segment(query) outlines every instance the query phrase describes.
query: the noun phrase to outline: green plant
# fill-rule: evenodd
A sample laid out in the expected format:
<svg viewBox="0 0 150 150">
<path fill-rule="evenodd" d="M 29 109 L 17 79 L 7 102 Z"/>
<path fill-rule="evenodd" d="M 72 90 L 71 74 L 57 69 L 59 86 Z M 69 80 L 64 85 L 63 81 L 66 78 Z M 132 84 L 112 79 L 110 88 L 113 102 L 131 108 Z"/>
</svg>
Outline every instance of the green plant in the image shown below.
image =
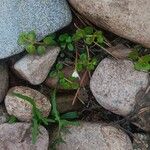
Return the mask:
<svg viewBox="0 0 150 150">
<path fill-rule="evenodd" d="M 75 78 L 71 76 L 67 78 L 67 76 L 66 78 L 62 70 L 63 68 L 63 64 L 61 63 L 57 63 L 55 69 L 55 70 L 50 72 L 50 77 L 55 78 L 59 79 L 58 80 L 58 85 L 64 88 L 65 89 L 76 89 L 80 86 L 79 85 L 76 81 L 76 78 Z"/>
<path fill-rule="evenodd" d="M 96 58 L 92 58 L 92 59 L 88 57 L 86 53 L 84 53 L 80 55 L 78 60 L 77 61 L 76 65 L 76 69 L 79 73 L 80 72 L 84 70 L 86 70 L 90 71 L 94 70 L 96 65 L 97 65 L 97 59 Z"/>
<path fill-rule="evenodd" d="M 8 123 L 11 124 L 16 123 L 17 122 L 17 118 L 16 117 L 12 115 L 13 116 L 9 116 L 9 118 L 7 120 Z"/>
<path fill-rule="evenodd" d="M 57 139 L 61 137 L 61 132 L 64 128 L 64 131 L 68 125 L 78 125 L 78 122 L 74 122 L 66 120 L 67 119 L 73 119 L 78 118 L 78 116 L 76 112 L 72 112 L 61 115 L 58 111 L 57 109 L 56 98 L 56 90 L 54 90 L 54 91 L 51 98 L 53 100 L 51 101 L 52 107 L 52 112 L 50 116 L 50 118 L 44 117 L 41 112 L 36 106 L 34 99 L 31 98 L 27 96 L 23 95 L 19 93 L 11 93 L 15 96 L 24 100 L 28 102 L 32 105 L 32 136 L 32 140 L 33 144 L 35 144 L 37 139 L 37 137 L 39 134 L 39 127 L 42 123 L 43 124 L 47 126 L 50 124 L 48 123 L 53 123 L 58 124 L 58 129 L 59 127 L 58 134 L 59 136 L 55 138 Z"/>
<path fill-rule="evenodd" d="M 73 41 L 72 36 L 68 35 L 70 34 L 64 33 L 66 34 L 61 34 L 58 39 L 59 39 L 58 42 L 61 48 L 64 50 L 66 49 L 70 51 L 74 51 L 74 45 Z"/>
<path fill-rule="evenodd" d="M 82 29 L 80 29 L 80 28 L 76 30 L 76 32 L 73 36 L 73 41 L 78 42 L 76 41 L 83 40 L 85 44 L 90 45 L 95 43 L 95 42 L 99 44 L 103 44 L 104 42 L 104 37 L 101 31 L 98 31 L 91 27 L 88 26 Z"/>
<path fill-rule="evenodd" d="M 43 41 L 39 42 L 37 40 L 36 33 L 33 31 L 29 31 L 31 32 L 23 32 L 19 35 L 18 44 L 24 48 L 25 48 L 26 51 L 30 54 L 37 54 L 41 55 L 45 53 L 46 49 L 46 47 L 56 45 L 55 39 L 54 41 L 55 35 L 53 34 L 54 35 L 50 35 L 44 38 Z"/>
<path fill-rule="evenodd" d="M 57 108 L 56 99 L 56 88 L 53 92 L 52 97 L 51 95 L 52 110 L 51 117 L 55 122 L 56 123 L 58 124 L 58 131 L 53 142 L 52 141 L 51 148 L 54 149 L 55 149 L 56 145 L 60 144 L 61 143 L 65 143 L 65 142 L 62 137 L 62 134 L 65 130 L 65 132 L 69 131 L 67 129 L 68 126 L 73 125 L 77 126 L 80 124 L 76 121 L 68 121 L 68 119 L 76 119 L 78 118 L 78 114 L 75 112 L 70 112 L 62 115 L 58 112 Z"/>
<path fill-rule="evenodd" d="M 134 61 L 134 66 L 136 70 L 143 71 L 150 71 L 150 54 L 144 55 L 145 56 L 140 56 L 140 55 L 137 49 L 135 50 L 129 54 L 129 58 L 133 61 Z"/>
<path fill-rule="evenodd" d="M 32 140 L 33 144 L 35 144 L 37 139 L 37 137 L 39 133 L 39 128 L 40 124 L 48 125 L 49 122 L 55 122 L 51 119 L 49 119 L 43 116 L 41 112 L 36 106 L 34 99 L 31 98 L 27 96 L 23 95 L 19 93 L 13 93 L 13 95 L 24 100 L 28 102 L 32 105 L 32 131 L 31 129 L 32 133 Z"/>
</svg>

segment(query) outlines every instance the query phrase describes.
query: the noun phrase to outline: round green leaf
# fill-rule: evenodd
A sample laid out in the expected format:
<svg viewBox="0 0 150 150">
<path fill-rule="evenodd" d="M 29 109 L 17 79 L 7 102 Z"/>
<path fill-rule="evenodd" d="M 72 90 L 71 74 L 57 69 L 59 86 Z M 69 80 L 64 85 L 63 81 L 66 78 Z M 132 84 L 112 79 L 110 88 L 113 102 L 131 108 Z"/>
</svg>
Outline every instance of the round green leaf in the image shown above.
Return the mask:
<svg viewBox="0 0 150 150">
<path fill-rule="evenodd" d="M 34 31 L 30 31 L 27 35 L 28 40 L 31 42 L 35 42 L 36 38 L 36 33 Z"/>
<path fill-rule="evenodd" d="M 36 47 L 32 44 L 30 44 L 26 46 L 26 51 L 30 54 L 35 54 L 36 52 Z"/>
<path fill-rule="evenodd" d="M 74 47 L 72 43 L 69 43 L 67 46 L 67 48 L 70 50 L 68 51 L 73 51 L 74 49 Z"/>
<path fill-rule="evenodd" d="M 45 47 L 43 46 L 39 46 L 38 45 L 37 52 L 39 55 L 43 55 L 46 51 Z"/>
</svg>

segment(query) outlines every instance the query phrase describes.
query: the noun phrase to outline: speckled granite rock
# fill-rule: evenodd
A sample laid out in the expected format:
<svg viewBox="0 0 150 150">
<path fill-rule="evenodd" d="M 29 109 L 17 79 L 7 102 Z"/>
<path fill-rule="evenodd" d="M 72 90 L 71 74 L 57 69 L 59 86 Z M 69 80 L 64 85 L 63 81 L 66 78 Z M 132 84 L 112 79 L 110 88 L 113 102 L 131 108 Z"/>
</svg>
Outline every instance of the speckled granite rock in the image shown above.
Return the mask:
<svg viewBox="0 0 150 150">
<path fill-rule="evenodd" d="M 102 27 L 120 36 L 128 39 L 132 41 L 137 42 L 144 45 L 145 46 L 150 48 L 150 11 L 149 7 L 150 5 L 150 1 L 148 0 L 97 0 L 68 0 L 70 3 L 77 11 L 83 15 L 93 23 L 100 27 Z"/>
<path fill-rule="evenodd" d="M 45 54 L 41 56 L 31 55 L 27 55 L 25 56 L 15 63 L 14 68 L 17 73 L 23 78 L 31 83 L 31 84 L 36 85 L 41 84 L 46 78 L 53 64 L 54 64 L 57 57 L 60 51 L 60 48 L 58 47 L 50 47 L 52 48 L 48 48 L 46 53 Z"/>
<path fill-rule="evenodd" d="M 0 63 L 0 102 L 2 102 L 8 89 L 9 80 L 8 73 L 8 69 L 6 64 L 2 63 Z"/>
<path fill-rule="evenodd" d="M 31 125 L 27 123 L 23 123 L 7 124 L 8 123 L 0 125 L 0 149 L 3 150 L 48 150 L 49 140 L 49 136 L 47 131 L 44 127 L 40 126 L 39 131 L 40 129 L 40 133 L 35 144 L 32 144 L 31 133 Z"/>
<path fill-rule="evenodd" d="M 31 120 L 32 118 L 32 105 L 28 102 L 24 100 L 13 95 L 13 92 L 22 94 L 23 95 L 30 97 L 35 100 L 36 105 L 39 110 L 41 110 L 42 113 L 46 118 L 49 114 L 51 109 L 51 105 L 49 100 L 48 100 L 46 96 L 45 96 L 39 92 L 35 90 L 28 87 L 18 86 L 11 88 L 8 92 L 5 99 L 5 103 L 6 109 L 9 114 L 14 116 L 18 118 L 19 120 L 23 121 L 27 121 L 27 122 Z"/>
<path fill-rule="evenodd" d="M 80 126 L 73 126 L 69 128 L 70 134 L 65 134 L 64 132 L 63 138 L 66 143 L 64 144 L 60 144 L 58 147 L 57 145 L 57 150 L 133 150 L 131 141 L 130 140 L 127 134 L 126 134 L 122 131 L 112 126 L 107 125 L 105 124 L 87 123 L 83 122 L 85 123 L 80 123 Z"/>
<path fill-rule="evenodd" d="M 16 54 L 22 51 L 23 50 L 22 48 L 18 46 L 17 42 L 19 34 L 24 31 L 29 31 L 33 30 L 37 33 L 38 37 L 39 40 L 50 33 L 54 32 L 64 27 L 70 23 L 72 18 L 71 13 L 68 7 L 66 0 L 1 0 L 0 3 L 0 59 Z"/>
<path fill-rule="evenodd" d="M 143 90 L 147 88 L 149 84 L 149 74 L 147 73 L 136 71 L 132 62 L 127 60 L 115 60 L 107 58 L 103 59 L 105 60 L 102 60 L 96 69 L 91 79 L 90 86 L 92 92 L 99 104 L 101 105 L 108 110 L 120 115 L 126 116 L 130 114 L 134 109 L 134 107 L 136 104 L 136 96 L 140 90 Z"/>
</svg>

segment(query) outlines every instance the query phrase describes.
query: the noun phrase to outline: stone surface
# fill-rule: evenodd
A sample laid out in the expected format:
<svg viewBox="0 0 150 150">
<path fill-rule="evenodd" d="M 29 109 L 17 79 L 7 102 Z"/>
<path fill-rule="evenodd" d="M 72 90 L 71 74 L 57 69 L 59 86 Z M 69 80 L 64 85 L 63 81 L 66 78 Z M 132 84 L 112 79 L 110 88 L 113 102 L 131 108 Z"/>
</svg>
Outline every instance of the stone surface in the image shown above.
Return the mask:
<svg viewBox="0 0 150 150">
<path fill-rule="evenodd" d="M 125 116 L 130 114 L 134 109 L 134 107 L 136 104 L 136 96 L 140 90 L 142 90 L 146 89 L 149 84 L 149 74 L 147 73 L 136 71 L 132 62 L 127 60 L 115 60 L 107 58 L 103 59 L 105 60 L 102 60 L 96 69 L 91 79 L 90 86 L 92 92 L 99 104 L 101 105 L 108 110 L 113 112 L 114 113 Z"/>
<path fill-rule="evenodd" d="M 31 125 L 27 123 L 23 123 L 7 124 L 8 123 L 0 125 L 0 149 L 3 150 L 48 150 L 49 140 L 49 138 L 48 133 L 44 127 L 40 126 L 40 133 L 38 137 L 35 145 L 32 144 L 31 133 L 30 127 Z"/>
<path fill-rule="evenodd" d="M 0 3 L 0 36 L 0 59 L 16 54 L 24 50 L 20 47 L 19 47 L 17 43 L 18 37 L 20 33 L 25 31 L 26 32 L 33 30 L 37 33 L 38 39 L 39 40 L 40 40 L 47 35 L 56 31 L 64 27 L 70 23 L 72 18 L 71 13 L 68 7 L 66 0 L 1 0 Z"/>
<path fill-rule="evenodd" d="M 57 150 L 131 150 L 133 149 L 132 146 L 131 142 L 128 136 L 122 131 L 112 126 L 107 125 L 103 124 L 87 123 L 81 123 L 80 126 L 73 126 L 69 128 L 70 134 L 64 134 L 63 137 L 64 141 L 65 139 L 66 144 L 60 144 L 58 147 L 57 145 Z"/>
<path fill-rule="evenodd" d="M 86 17 L 88 19 L 95 24 L 100 27 L 102 27 L 120 36 L 128 39 L 135 42 L 142 44 L 147 47 L 150 47 L 150 11 L 149 7 L 150 5 L 150 1 L 148 0 L 97 0 L 69 0 L 70 4 L 80 13 Z"/>
<path fill-rule="evenodd" d="M 7 112 L 5 108 L 5 106 L 1 105 L 0 106 L 0 124 L 6 123 L 8 118 L 9 117 Z"/>
<path fill-rule="evenodd" d="M 133 49 L 131 48 L 129 48 L 123 45 L 123 44 L 119 44 L 115 46 L 113 46 L 107 49 L 111 54 L 114 58 L 120 59 L 124 59 L 128 58 L 129 54 L 130 53 L 131 53 Z"/>
<path fill-rule="evenodd" d="M 41 84 L 46 78 L 53 64 L 54 64 L 57 57 L 59 53 L 60 49 L 59 47 L 51 47 L 53 48 L 48 48 L 46 53 L 45 54 L 41 56 L 35 55 L 27 55 L 25 56 L 21 59 L 15 63 L 14 68 L 17 73 L 23 78 L 31 83 L 31 84 L 36 85 Z"/>
<path fill-rule="evenodd" d="M 8 89 L 9 80 L 8 73 L 8 69 L 6 65 L 7 64 L 1 63 L 0 64 L 0 102 L 2 102 Z"/>
<path fill-rule="evenodd" d="M 79 94 L 75 104 L 73 106 L 72 103 L 75 96 L 75 93 L 74 92 L 70 93 L 66 93 L 66 94 L 63 93 L 59 95 L 57 95 L 57 100 L 56 98 L 57 104 L 57 108 L 60 113 L 62 113 L 74 111 L 80 110 L 84 105 L 84 102 L 88 100 L 88 96 L 85 90 L 84 92 L 82 88 Z"/>
<path fill-rule="evenodd" d="M 137 102 L 135 106 L 136 109 L 132 112 L 130 119 L 132 123 L 133 123 L 140 128 L 146 131 L 149 131 L 150 133 L 150 86 L 149 86 L 146 91 L 143 91 L 139 93 L 136 99 Z"/>
<path fill-rule="evenodd" d="M 27 122 L 31 120 L 32 118 L 32 105 L 28 102 L 24 100 L 13 95 L 13 93 L 19 93 L 23 95 L 27 96 L 35 100 L 36 105 L 39 110 L 41 110 L 42 113 L 46 118 L 49 114 L 51 109 L 51 105 L 49 99 L 45 96 L 39 92 L 35 90 L 28 87 L 18 86 L 11 88 L 8 92 L 5 99 L 5 103 L 6 109 L 9 114 L 14 116 L 18 118 L 19 120 L 23 121 L 27 121 Z"/>
<path fill-rule="evenodd" d="M 133 149 L 136 150 L 149 150 L 150 148 L 150 135 L 149 134 L 135 133 L 134 136 L 133 145 Z"/>
</svg>

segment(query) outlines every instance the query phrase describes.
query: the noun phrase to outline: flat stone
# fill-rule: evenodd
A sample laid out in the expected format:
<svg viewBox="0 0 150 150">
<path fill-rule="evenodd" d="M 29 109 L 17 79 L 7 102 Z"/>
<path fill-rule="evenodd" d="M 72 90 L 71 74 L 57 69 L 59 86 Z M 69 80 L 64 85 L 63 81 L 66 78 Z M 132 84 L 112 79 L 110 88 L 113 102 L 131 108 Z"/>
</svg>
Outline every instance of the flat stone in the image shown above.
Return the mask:
<svg viewBox="0 0 150 150">
<path fill-rule="evenodd" d="M 8 69 L 6 64 L 2 63 L 0 63 L 0 102 L 2 102 L 4 98 L 6 93 L 7 93 L 9 82 Z"/>
<path fill-rule="evenodd" d="M 28 87 L 18 86 L 11 88 L 8 92 L 5 99 L 5 103 L 6 109 L 9 115 L 12 115 L 18 118 L 19 120 L 28 122 L 31 121 L 32 117 L 32 105 L 30 103 L 23 99 L 17 97 L 12 94 L 14 93 L 19 93 L 23 95 L 27 96 L 33 99 L 34 99 L 35 103 L 37 108 L 42 112 L 43 116 L 47 117 L 49 114 L 51 109 L 51 105 L 49 99 L 45 96 L 39 92 L 35 90 Z"/>
<path fill-rule="evenodd" d="M 136 104 L 136 95 L 141 91 L 139 90 L 144 90 L 148 87 L 149 83 L 149 75 L 148 73 L 136 71 L 132 62 L 128 60 L 115 60 L 107 58 L 104 58 L 100 63 L 96 69 L 91 79 L 90 86 L 92 92 L 98 103 L 104 107 L 106 109 L 112 112 L 123 116 L 127 116 L 128 115 L 133 111 Z"/>
<path fill-rule="evenodd" d="M 27 55 L 25 56 L 15 63 L 14 68 L 17 73 L 23 78 L 31 83 L 31 84 L 36 85 L 41 84 L 46 78 L 51 68 L 55 62 L 58 55 L 60 51 L 60 48 L 58 47 L 51 47 L 53 48 L 48 48 L 45 54 L 41 56 L 35 55 Z"/>
<path fill-rule="evenodd" d="M 150 11 L 149 7 L 150 5 L 150 1 L 148 0 L 96 0 L 69 0 L 70 4 L 80 13 L 85 16 L 88 20 L 100 27 L 102 27 L 107 30 L 112 32 L 120 36 L 135 42 L 142 44 L 142 45 L 150 48 Z"/>
<path fill-rule="evenodd" d="M 37 140 L 35 144 L 32 144 L 31 133 L 31 124 L 25 123 L 24 123 L 6 124 L 8 123 L 0 125 L 0 149 L 3 150 L 48 150 L 49 141 L 49 137 L 48 133 L 45 128 L 41 126 L 39 127 L 40 133 L 37 138 Z"/>
<path fill-rule="evenodd" d="M 133 150 L 131 141 L 127 134 L 126 134 L 122 131 L 121 130 L 107 124 L 99 123 L 87 123 L 84 122 L 80 123 L 80 126 L 73 126 L 69 128 L 70 134 L 63 134 L 63 138 L 66 143 L 58 145 L 57 148 L 57 150 Z"/>
<path fill-rule="evenodd" d="M 72 16 L 69 8 L 67 4 L 66 0 L 14 0 L 1 0 L 0 3 L 0 36 L 0 59 L 8 57 L 15 54 L 19 53 L 24 50 L 17 44 L 19 34 L 22 32 L 28 32 L 32 30 L 36 32 L 38 40 L 40 40 L 44 37 L 51 33 L 52 33 L 64 27 L 70 23 L 72 18 Z"/>
</svg>

